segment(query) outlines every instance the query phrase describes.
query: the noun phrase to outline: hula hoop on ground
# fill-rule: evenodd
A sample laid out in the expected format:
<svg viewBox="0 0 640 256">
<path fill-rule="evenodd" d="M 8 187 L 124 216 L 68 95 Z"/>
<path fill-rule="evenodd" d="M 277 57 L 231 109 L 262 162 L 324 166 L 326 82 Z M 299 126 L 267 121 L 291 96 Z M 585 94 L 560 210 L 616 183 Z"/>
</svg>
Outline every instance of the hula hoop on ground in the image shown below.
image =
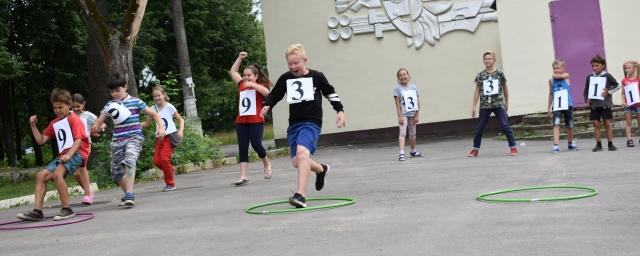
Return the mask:
<svg viewBox="0 0 640 256">
<path fill-rule="evenodd" d="M 307 202 L 314 201 L 344 201 L 337 203 L 324 205 L 310 206 L 303 208 L 288 208 L 284 209 L 264 210 L 257 210 L 260 208 L 268 206 L 288 203 L 288 200 L 283 200 L 264 203 L 251 206 L 244 211 L 249 214 L 274 214 L 287 213 L 309 211 L 334 208 L 350 205 L 355 203 L 355 199 L 350 197 L 319 197 L 317 198 L 307 198 L 306 200 Z"/>
<path fill-rule="evenodd" d="M 17 221 L 13 221 L 2 223 L 0 223 L 0 231 L 8 231 L 28 229 L 46 228 L 67 225 L 82 222 L 93 219 L 95 217 L 93 213 L 75 213 L 77 215 L 69 221 L 57 221 L 52 224 L 38 225 L 45 222 L 44 221 L 40 222 L 33 222 L 21 220 Z M 17 224 L 20 223 L 28 223 L 23 226 L 15 226 L 17 225 L 10 226 L 13 224 Z M 45 218 L 45 221 L 54 218 L 51 216 Z M 80 218 L 76 216 L 86 216 L 84 218 Z"/>
<path fill-rule="evenodd" d="M 477 200 L 487 202 L 511 203 L 514 202 L 526 202 L 549 201 L 558 201 L 579 199 L 594 196 L 598 194 L 598 191 L 594 188 L 586 186 L 572 185 L 547 185 L 543 186 L 537 186 L 518 188 L 507 189 L 493 192 L 487 193 L 482 194 L 477 197 Z M 489 196 L 501 194 L 505 194 L 513 192 L 525 191 L 538 190 L 543 190 L 546 189 L 575 189 L 580 190 L 589 191 L 589 193 L 579 195 L 569 196 L 552 197 L 530 198 L 489 198 Z"/>
</svg>

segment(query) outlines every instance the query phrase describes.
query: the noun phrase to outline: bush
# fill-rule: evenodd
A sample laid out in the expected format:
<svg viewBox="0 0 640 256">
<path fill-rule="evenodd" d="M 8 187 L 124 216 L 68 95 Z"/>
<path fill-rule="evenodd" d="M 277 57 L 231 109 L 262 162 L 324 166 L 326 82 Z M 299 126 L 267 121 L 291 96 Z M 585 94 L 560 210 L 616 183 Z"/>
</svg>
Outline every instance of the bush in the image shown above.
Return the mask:
<svg viewBox="0 0 640 256">
<path fill-rule="evenodd" d="M 172 163 L 176 165 L 188 163 L 200 163 L 210 159 L 216 162 L 220 162 L 223 156 L 220 142 L 208 136 L 201 136 L 190 129 L 186 128 L 183 140 L 174 150 L 174 154 L 172 158 Z M 111 134 L 94 141 L 92 148 L 92 156 L 89 168 L 92 175 L 92 182 L 96 182 L 101 187 L 108 187 L 114 184 L 111 178 L 110 171 L 110 162 L 111 158 L 110 153 Z M 143 148 L 137 163 L 136 174 L 137 178 L 145 171 L 153 167 L 153 158 L 155 143 L 155 126 L 151 126 L 144 130 L 145 138 Z"/>
</svg>

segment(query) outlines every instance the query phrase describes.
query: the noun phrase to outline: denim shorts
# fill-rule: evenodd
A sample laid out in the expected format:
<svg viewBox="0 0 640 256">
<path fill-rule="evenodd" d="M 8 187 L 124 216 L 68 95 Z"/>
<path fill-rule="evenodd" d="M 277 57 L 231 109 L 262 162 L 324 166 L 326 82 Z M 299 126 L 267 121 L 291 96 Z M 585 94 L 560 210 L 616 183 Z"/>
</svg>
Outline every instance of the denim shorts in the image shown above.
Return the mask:
<svg viewBox="0 0 640 256">
<path fill-rule="evenodd" d="M 625 113 L 640 113 L 640 107 L 626 107 L 624 110 Z"/>
<path fill-rule="evenodd" d="M 81 155 L 77 152 L 76 151 L 66 163 L 62 163 L 59 158 L 60 157 L 57 157 L 46 166 L 46 168 L 49 172 L 54 173 L 58 165 L 61 164 L 65 167 L 66 171 L 64 177 L 74 173 L 79 167 L 83 166 L 85 161 L 82 159 Z"/>
<path fill-rule="evenodd" d="M 321 130 L 319 126 L 313 123 L 306 122 L 292 125 L 287 130 L 287 139 L 290 149 L 290 157 L 294 158 L 296 155 L 297 146 L 299 145 L 304 147 L 309 150 L 311 154 L 314 154 L 316 149 L 317 143 Z"/>
<path fill-rule="evenodd" d="M 562 116 L 564 116 L 565 124 L 567 128 L 574 128 L 573 109 L 571 106 L 568 110 L 564 110 L 556 111 L 553 112 L 552 125 L 557 126 L 561 124 L 561 120 Z"/>
</svg>

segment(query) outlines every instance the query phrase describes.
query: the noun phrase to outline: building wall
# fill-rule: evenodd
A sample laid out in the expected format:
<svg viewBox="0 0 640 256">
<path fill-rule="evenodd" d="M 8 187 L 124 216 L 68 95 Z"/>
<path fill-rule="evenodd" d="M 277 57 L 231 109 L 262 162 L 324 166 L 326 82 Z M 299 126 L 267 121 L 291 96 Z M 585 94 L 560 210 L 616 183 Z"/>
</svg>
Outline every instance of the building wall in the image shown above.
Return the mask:
<svg viewBox="0 0 640 256">
<path fill-rule="evenodd" d="M 414 47 L 407 47 L 405 38 L 399 31 L 389 31 L 384 33 L 384 38 L 378 40 L 374 34 L 357 35 L 348 40 L 332 42 L 328 39 L 328 30 L 327 21 L 330 16 L 339 16 L 335 8 L 335 1 L 299 0 L 274 0 L 262 2 L 268 64 L 271 79 L 275 81 L 287 69 L 284 53 L 288 45 L 295 43 L 304 43 L 308 56 L 308 67 L 322 71 L 338 92 L 345 107 L 346 129 L 337 129 L 335 123 L 335 112 L 327 101 L 323 101 L 324 113 L 323 134 L 372 129 L 397 126 L 393 89 L 397 81 L 395 75 L 398 68 L 403 67 L 409 70 L 413 81 L 419 88 L 421 96 L 420 122 L 437 122 L 470 118 L 471 102 L 474 90 L 473 80 L 476 74 L 483 69 L 482 54 L 485 50 L 494 50 L 500 55 L 498 24 L 494 22 L 482 22 L 475 33 L 456 31 L 444 35 L 434 46 L 425 45 L 417 51 Z M 288 110 L 287 103 L 283 100 L 273 110 L 275 135 L 276 139 L 286 137 Z M 367 9 L 363 8 L 357 14 L 350 11 L 344 14 L 351 15 L 366 15 Z"/>
<path fill-rule="evenodd" d="M 335 8 L 335 1 L 299 0 L 274 0 L 262 2 L 269 72 L 274 82 L 287 68 L 283 52 L 292 43 L 301 43 L 305 45 L 309 58 L 308 67 L 324 72 L 342 98 L 346 115 L 346 129 L 337 129 L 335 125 L 335 114 L 327 100 L 323 102 L 325 112 L 323 134 L 396 127 L 397 123 L 392 92 L 396 82 L 395 73 L 399 67 L 408 68 L 412 77 L 412 82 L 418 85 L 421 95 L 420 123 L 431 123 L 465 119 L 470 118 L 471 101 L 474 89 L 473 78 L 483 67 L 481 56 L 484 50 L 495 50 L 498 55 L 498 66 L 504 70 L 508 80 L 510 99 L 509 114 L 513 116 L 546 111 L 546 90 L 554 54 L 548 0 L 497 0 L 499 22 L 482 22 L 475 33 L 457 31 L 446 34 L 433 46 L 425 44 L 421 49 L 407 47 L 404 35 L 397 31 L 386 31 L 382 39 L 376 38 L 374 34 L 356 35 L 350 39 L 331 42 L 328 38 L 327 19 L 331 16 L 339 16 Z M 640 38 L 634 18 L 640 8 L 640 0 L 608 0 L 600 1 L 605 42 L 605 49 L 610 71 L 616 78 L 622 79 L 622 62 L 631 59 L 640 60 L 640 48 L 636 45 Z M 285 102 L 280 102 L 274 109 L 274 129 L 276 139 L 286 137 L 288 110 Z M 367 14 L 367 8 L 363 8 L 356 13 L 350 11 L 343 13 L 352 16 Z M 621 98 L 617 93 L 613 100 L 619 103 Z M 581 83 L 582 78 L 576 78 Z"/>
<path fill-rule="evenodd" d="M 499 12 L 498 11 L 502 56 L 505 71 L 510 82 L 510 92 L 512 99 L 510 115 L 518 115 L 546 111 L 547 82 L 552 72 L 551 64 L 554 58 L 552 31 L 549 8 L 549 0 L 534 1 L 526 0 L 498 0 Z M 609 72 L 619 81 L 623 78 L 622 65 L 626 60 L 640 60 L 640 48 L 637 43 L 640 39 L 640 33 L 636 33 L 633 18 L 640 7 L 640 1 L 630 0 L 601 0 L 600 5 L 604 38 L 605 51 Z M 580 86 L 584 85 L 584 78 L 573 77 L 573 83 Z M 615 104 L 621 104 L 621 96 L 617 92 L 613 98 Z"/>
</svg>

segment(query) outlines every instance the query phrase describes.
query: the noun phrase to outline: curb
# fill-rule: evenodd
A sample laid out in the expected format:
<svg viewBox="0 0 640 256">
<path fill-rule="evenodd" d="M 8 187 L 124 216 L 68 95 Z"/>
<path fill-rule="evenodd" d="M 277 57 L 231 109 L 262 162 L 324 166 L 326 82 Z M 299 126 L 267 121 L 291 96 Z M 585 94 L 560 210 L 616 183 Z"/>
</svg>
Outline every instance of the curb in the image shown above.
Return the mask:
<svg viewBox="0 0 640 256">
<path fill-rule="evenodd" d="M 31 195 L 14 198 L 2 200 L 0 202 L 0 209 L 6 209 L 19 206 L 26 205 L 30 205 L 35 203 L 35 195 L 33 194 Z M 71 197 L 76 195 L 83 194 L 84 190 L 79 185 L 74 187 L 69 187 L 68 190 Z M 44 200 L 45 202 L 51 199 L 55 199 L 59 198 L 58 192 L 54 190 L 55 191 L 48 191 L 45 195 Z M 90 186 L 91 191 L 95 192 L 100 191 L 96 183 L 91 183 Z"/>
</svg>

